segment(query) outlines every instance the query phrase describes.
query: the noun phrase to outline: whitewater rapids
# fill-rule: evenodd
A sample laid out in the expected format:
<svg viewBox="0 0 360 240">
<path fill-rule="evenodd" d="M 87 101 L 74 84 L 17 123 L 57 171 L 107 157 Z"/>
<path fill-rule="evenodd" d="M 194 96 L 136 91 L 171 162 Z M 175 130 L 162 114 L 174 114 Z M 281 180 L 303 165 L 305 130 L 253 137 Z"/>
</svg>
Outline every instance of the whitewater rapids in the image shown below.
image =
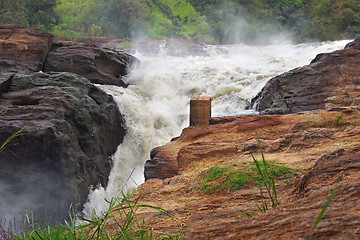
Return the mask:
<svg viewBox="0 0 360 240">
<path fill-rule="evenodd" d="M 113 163 L 107 188 L 99 186 L 90 192 L 88 201 L 84 207 L 84 215 L 99 214 L 109 208 L 105 200 L 119 195 L 121 189 L 126 192 L 144 182 L 143 169 L 145 161 L 150 158 L 149 154 L 152 148 L 167 143 L 174 137 L 179 135 L 182 129 L 188 126 L 189 104 L 190 97 L 202 95 L 212 97 L 212 112 L 213 116 L 256 114 L 254 110 L 244 110 L 246 103 L 258 93 L 269 79 L 282 73 L 310 63 L 318 53 L 324 53 L 342 49 L 350 40 L 341 41 L 305 44 L 294 45 L 288 44 L 261 46 L 234 45 L 204 46 L 200 55 L 174 56 L 169 54 L 164 46 L 157 54 L 145 54 L 137 51 L 134 55 L 141 61 L 131 71 L 125 82 L 131 85 L 127 88 L 112 86 L 97 86 L 113 96 L 121 112 L 125 117 L 128 131 L 122 144 L 118 146 L 117 150 L 113 157 Z"/>
</svg>

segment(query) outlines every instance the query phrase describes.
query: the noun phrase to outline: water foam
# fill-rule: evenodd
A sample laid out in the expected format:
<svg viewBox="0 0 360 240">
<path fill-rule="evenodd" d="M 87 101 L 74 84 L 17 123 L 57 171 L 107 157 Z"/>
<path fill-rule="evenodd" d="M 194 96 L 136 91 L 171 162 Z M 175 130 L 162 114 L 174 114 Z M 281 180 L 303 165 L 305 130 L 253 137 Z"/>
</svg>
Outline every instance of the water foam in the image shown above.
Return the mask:
<svg viewBox="0 0 360 240">
<path fill-rule="evenodd" d="M 179 135 L 182 129 L 188 125 L 189 99 L 194 96 L 201 95 L 211 96 L 213 100 L 212 105 L 213 116 L 249 114 L 257 114 L 252 110 L 244 110 L 247 101 L 256 95 L 270 78 L 292 69 L 309 63 L 319 53 L 342 49 L 348 41 L 342 41 L 295 45 L 248 46 L 240 45 L 204 46 L 202 55 L 174 56 L 167 54 L 165 49 L 156 55 L 147 55 L 137 51 L 134 55 L 142 62 L 133 69 L 126 80 L 131 85 L 126 89 L 114 86 L 98 86 L 108 93 L 114 96 L 121 112 L 125 115 L 128 132 L 124 140 L 113 157 L 113 166 L 109 178 L 109 182 L 106 189 L 100 186 L 90 192 L 89 201 L 85 204 L 84 213 L 88 215 L 93 213 L 98 214 L 108 208 L 105 200 L 118 195 L 120 190 L 126 190 L 134 187 L 144 182 L 143 167 L 152 148 L 166 143 L 173 137 Z"/>
</svg>

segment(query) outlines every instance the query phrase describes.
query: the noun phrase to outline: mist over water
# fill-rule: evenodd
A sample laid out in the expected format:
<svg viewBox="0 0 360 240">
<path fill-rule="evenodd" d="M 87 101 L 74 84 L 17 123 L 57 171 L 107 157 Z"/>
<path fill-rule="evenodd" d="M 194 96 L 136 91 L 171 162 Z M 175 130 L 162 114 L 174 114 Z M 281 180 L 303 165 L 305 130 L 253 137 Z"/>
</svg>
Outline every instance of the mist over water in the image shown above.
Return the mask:
<svg viewBox="0 0 360 240">
<path fill-rule="evenodd" d="M 13 227 L 19 228 L 14 230 L 20 230 L 24 222 L 24 216 L 32 216 L 38 221 L 44 223 L 54 223 L 62 220 L 68 218 L 68 212 L 62 211 L 69 208 L 68 203 L 76 200 L 72 195 L 72 189 L 67 186 L 62 180 L 62 178 L 57 171 L 41 164 L 34 163 L 14 166 L 13 164 L 2 163 L 0 170 L 0 191 L 1 195 L 0 208 L 0 223 L 6 230 L 7 226 L 6 223 L 11 223 Z M 57 202 L 57 207 L 54 207 L 54 202 Z"/>
<path fill-rule="evenodd" d="M 104 200 L 118 195 L 120 190 L 126 191 L 144 182 L 143 171 L 145 161 L 149 159 L 151 148 L 167 143 L 174 137 L 179 135 L 182 129 L 188 126 L 189 101 L 192 96 L 204 95 L 212 97 L 212 116 L 238 115 L 245 114 L 257 114 L 252 110 L 244 110 L 246 103 L 258 93 L 269 79 L 290 70 L 310 63 L 318 53 L 329 52 L 343 48 L 349 41 L 341 41 L 295 45 L 287 44 L 281 44 L 265 46 L 232 45 L 210 46 L 201 47 L 200 51 L 191 52 L 187 55 L 175 56 L 170 54 L 165 46 L 161 47 L 155 54 L 143 53 L 138 51 L 134 54 L 141 62 L 132 69 L 126 81 L 130 84 L 128 88 L 122 88 L 114 86 L 97 86 L 113 96 L 117 103 L 121 112 L 125 116 L 128 132 L 124 140 L 113 157 L 113 166 L 109 178 L 109 182 L 106 190 L 101 186 L 90 192 L 89 199 L 84 208 L 85 215 L 97 214 L 107 209 L 108 205 Z"/>
</svg>

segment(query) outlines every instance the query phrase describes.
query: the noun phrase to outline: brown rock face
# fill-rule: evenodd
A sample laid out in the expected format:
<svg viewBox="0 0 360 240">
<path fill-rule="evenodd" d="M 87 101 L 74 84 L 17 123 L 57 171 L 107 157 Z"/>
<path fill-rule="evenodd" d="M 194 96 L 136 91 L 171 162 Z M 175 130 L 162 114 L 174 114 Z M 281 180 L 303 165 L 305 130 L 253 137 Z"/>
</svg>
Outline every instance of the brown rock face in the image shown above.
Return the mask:
<svg viewBox="0 0 360 240">
<path fill-rule="evenodd" d="M 335 196 L 315 232 L 313 239 L 360 239 L 360 131 L 359 122 L 360 112 L 359 108 L 343 108 L 341 109 L 322 110 L 284 115 L 268 115 L 213 118 L 212 125 L 203 127 L 191 127 L 184 129 L 182 135 L 171 143 L 157 148 L 152 154 L 152 158 L 159 162 L 167 163 L 159 168 L 157 174 L 168 178 L 164 179 L 150 179 L 141 186 L 135 196 L 141 196 L 140 204 L 147 204 L 163 208 L 175 216 L 173 220 L 154 211 L 145 210 L 137 217 L 144 217 L 151 225 L 157 233 L 166 233 L 185 232 L 184 239 L 307 239 L 318 215 L 334 188 L 338 184 Z M 207 169 L 216 166 L 241 166 L 243 162 L 252 162 L 250 151 L 261 159 L 256 138 L 258 133 L 266 160 L 278 160 L 293 168 L 306 169 L 287 183 L 276 179 L 277 192 L 280 205 L 263 213 L 256 209 L 261 197 L 259 189 L 253 185 L 234 191 L 221 190 L 208 194 L 200 192 L 199 186 Z M 245 216 L 244 211 L 251 213 L 253 217 Z M 109 228 L 113 227 L 109 222 Z"/>
<path fill-rule="evenodd" d="M 26 29 L 18 25 L 8 24 L 4 25 L 0 25 L 0 68 L 1 72 L 18 72 L 27 73 L 42 70 L 43 63 L 52 45 L 54 38 L 51 34 L 41 31 Z"/>
<path fill-rule="evenodd" d="M 121 79 L 128 73 L 128 68 L 131 63 L 135 61 L 135 58 L 123 52 L 116 52 L 113 50 L 99 47 L 95 45 L 90 45 L 82 43 L 71 44 L 63 43 L 58 43 L 53 45 L 44 65 L 44 72 L 49 72 L 53 71 L 58 72 L 69 72 L 76 73 L 86 78 L 92 82 L 98 84 L 104 84 L 111 85 L 124 86 L 128 85 Z"/>
<path fill-rule="evenodd" d="M 250 107 L 255 106 L 256 110 L 266 114 L 282 114 L 293 113 L 317 109 L 327 109 L 335 107 L 350 106 L 357 106 L 360 102 L 360 67 L 360 38 L 348 44 L 344 50 L 335 51 L 331 53 L 320 54 L 308 65 L 283 74 L 274 78 L 269 81 L 258 95 L 253 99 Z"/>
</svg>

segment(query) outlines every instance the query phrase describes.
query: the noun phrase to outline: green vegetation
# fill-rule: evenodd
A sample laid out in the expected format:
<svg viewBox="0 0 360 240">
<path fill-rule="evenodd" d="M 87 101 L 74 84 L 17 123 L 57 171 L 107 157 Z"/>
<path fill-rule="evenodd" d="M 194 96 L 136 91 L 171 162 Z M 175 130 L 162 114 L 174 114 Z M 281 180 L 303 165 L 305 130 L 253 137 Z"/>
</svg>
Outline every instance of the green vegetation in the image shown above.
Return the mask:
<svg viewBox="0 0 360 240">
<path fill-rule="evenodd" d="M 359 123 L 355 122 L 349 122 L 345 121 L 345 115 L 340 113 L 337 113 L 333 118 L 333 119 L 326 121 L 310 121 L 307 127 L 308 129 L 313 128 L 328 128 L 352 126 L 359 126 Z"/>
<path fill-rule="evenodd" d="M 234 164 L 223 167 L 215 166 L 208 169 L 202 177 L 202 181 L 199 182 L 198 187 L 200 192 L 209 194 L 217 192 L 226 191 L 234 191 L 242 188 L 249 185 L 254 184 L 259 187 L 264 185 L 264 180 L 269 179 L 281 179 L 286 180 L 291 178 L 299 173 L 299 170 L 288 167 L 282 163 L 274 160 L 272 161 L 243 162 L 242 164 Z"/>
<path fill-rule="evenodd" d="M 232 166 L 223 167 L 215 166 L 209 169 L 208 169 L 206 173 L 203 178 L 203 181 L 200 182 L 198 186 L 200 191 L 204 193 L 210 194 L 216 191 L 224 190 L 224 189 L 232 191 L 240 189 L 243 186 L 250 181 L 248 176 L 243 169 L 231 169 Z"/>
<path fill-rule="evenodd" d="M 180 37 L 188 39 L 196 38 L 214 42 L 223 43 L 243 42 L 248 43 L 259 43 L 268 38 L 263 36 L 277 36 L 280 31 L 298 41 L 331 40 L 360 37 L 360 9 L 358 0 L 211 0 L 207 1 L 201 0 L 101 0 L 97 1 L 93 0 L 1 0 L 0 5 L 0 23 L 15 23 L 34 28 L 50 31 L 59 38 L 66 39 L 74 39 L 90 36 L 104 36 L 129 39 L 135 37 L 147 37 L 163 39 L 174 37 Z"/>
<path fill-rule="evenodd" d="M 258 209 L 262 212 L 264 212 L 268 210 L 267 202 L 263 194 L 262 187 L 264 185 L 268 194 L 269 198 L 270 198 L 272 203 L 272 207 L 276 207 L 278 205 L 277 192 L 274 177 L 275 174 L 272 172 L 269 164 L 265 159 L 261 146 L 259 138 L 257 134 L 257 142 L 261 152 L 262 160 L 261 162 L 257 160 L 255 156 L 251 153 L 252 158 L 256 166 L 257 171 L 259 176 L 260 176 L 259 186 L 261 198 L 261 204 L 257 203 Z"/>
<path fill-rule="evenodd" d="M 315 222 L 310 235 L 308 239 L 311 240 L 317 226 L 325 213 L 333 198 L 338 187 L 338 183 L 337 183 L 334 188 L 331 194 L 324 205 L 319 214 Z"/>
<path fill-rule="evenodd" d="M 70 215 L 70 221 L 65 221 L 64 223 L 56 225 L 41 226 L 30 216 L 26 216 L 24 230 L 18 234 L 14 234 L 10 232 L 5 232 L 0 224 L 0 239 L 18 240 L 22 239 L 37 240 L 41 240 L 45 239 L 50 240 L 74 240 L 97 239 L 113 240 L 128 239 L 155 239 L 159 240 L 164 239 L 181 239 L 184 234 L 185 233 L 169 234 L 162 236 L 158 236 L 154 234 L 151 227 L 146 224 L 144 220 L 135 218 L 137 211 L 141 208 L 148 208 L 153 209 L 169 217 L 172 216 L 163 209 L 147 205 L 139 204 L 140 196 L 133 201 L 126 198 L 124 192 L 121 197 L 112 198 L 109 202 L 109 209 L 99 217 L 94 217 L 91 219 L 83 219 L 79 223 L 75 213 Z M 115 224 L 110 228 L 105 229 L 106 223 L 110 220 Z"/>
<path fill-rule="evenodd" d="M 291 178 L 299 173 L 299 170 L 293 169 L 286 166 L 284 164 L 277 161 L 272 161 L 266 160 L 261 146 L 259 137 L 257 135 L 257 141 L 261 156 L 261 161 L 257 160 L 257 159 L 252 152 L 251 155 L 253 162 L 243 162 L 241 168 L 233 169 L 239 165 L 235 164 L 223 167 L 216 166 L 212 167 L 206 171 L 202 181 L 198 183 L 198 188 L 200 192 L 209 194 L 223 190 L 232 191 L 242 188 L 250 183 L 254 183 L 260 189 L 260 197 L 261 203 L 256 202 L 258 210 L 263 213 L 268 210 L 268 199 L 271 200 L 272 207 L 278 206 L 279 204 L 275 182 L 275 178 L 286 180 Z M 244 210 L 240 210 L 241 214 L 250 217 L 254 215 Z M 263 186 L 265 186 L 266 193 L 263 192 Z"/>
<path fill-rule="evenodd" d="M 13 23 L 20 24 L 26 27 L 39 29 L 41 30 L 50 31 L 55 27 L 56 21 L 57 16 L 53 8 L 57 5 L 55 0 L 2 0 L 0 3 L 0 23 Z"/>
</svg>

